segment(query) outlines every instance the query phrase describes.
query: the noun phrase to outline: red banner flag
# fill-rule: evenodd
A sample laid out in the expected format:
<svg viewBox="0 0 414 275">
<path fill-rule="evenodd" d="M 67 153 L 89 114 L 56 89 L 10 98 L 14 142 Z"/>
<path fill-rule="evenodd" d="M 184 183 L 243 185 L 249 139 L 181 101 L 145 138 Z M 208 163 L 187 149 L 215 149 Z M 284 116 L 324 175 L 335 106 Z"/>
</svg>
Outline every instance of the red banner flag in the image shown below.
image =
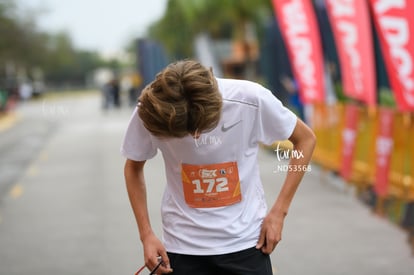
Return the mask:
<svg viewBox="0 0 414 275">
<path fill-rule="evenodd" d="M 381 108 L 379 114 L 379 119 L 378 132 L 376 140 L 376 167 L 375 182 L 374 187 L 375 191 L 378 196 L 383 197 L 387 195 L 389 182 L 388 180 L 389 176 L 390 166 L 393 144 L 392 132 L 394 111 L 390 109 Z"/>
<path fill-rule="evenodd" d="M 342 160 L 340 170 L 340 174 L 345 180 L 349 180 L 351 175 L 352 169 L 352 164 L 356 145 L 357 129 L 359 115 L 359 111 L 358 106 L 351 104 L 345 105 L 345 123 L 344 128 L 342 132 Z"/>
<path fill-rule="evenodd" d="M 414 0 L 369 0 L 373 12 L 375 25 L 379 36 L 390 83 L 396 99 L 399 108 L 403 111 L 414 111 L 414 15 Z"/>
<path fill-rule="evenodd" d="M 303 103 L 308 103 L 323 102 L 324 98 L 323 59 L 319 32 L 315 15 L 311 1 L 307 0 L 273 0 L 273 4 L 276 16 L 279 23 L 282 36 L 285 42 L 290 61 L 292 65 L 293 74 L 298 84 L 300 98 Z"/>
<path fill-rule="evenodd" d="M 376 101 L 376 84 L 373 41 L 369 16 L 369 10 L 366 1 L 356 0 L 326 0 L 328 16 L 332 26 L 335 42 L 338 52 L 340 61 L 344 92 L 348 96 L 361 101 L 369 105 L 375 105 Z"/>
</svg>

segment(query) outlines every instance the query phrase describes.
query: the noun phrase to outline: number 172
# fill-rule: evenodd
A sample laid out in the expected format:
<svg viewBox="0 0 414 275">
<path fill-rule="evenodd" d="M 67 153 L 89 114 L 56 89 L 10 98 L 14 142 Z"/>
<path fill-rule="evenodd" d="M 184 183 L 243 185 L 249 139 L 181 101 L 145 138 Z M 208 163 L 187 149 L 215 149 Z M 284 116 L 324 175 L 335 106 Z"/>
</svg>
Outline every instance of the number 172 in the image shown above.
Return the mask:
<svg viewBox="0 0 414 275">
<path fill-rule="evenodd" d="M 229 191 L 228 182 L 227 178 L 223 177 L 218 178 L 204 179 L 203 178 L 202 182 L 198 179 L 192 181 L 192 182 L 195 186 L 195 188 L 192 193 L 199 194 L 216 192 L 218 192 L 216 193 Z M 207 190 L 203 189 L 203 188 L 206 184 L 207 186 Z"/>
</svg>

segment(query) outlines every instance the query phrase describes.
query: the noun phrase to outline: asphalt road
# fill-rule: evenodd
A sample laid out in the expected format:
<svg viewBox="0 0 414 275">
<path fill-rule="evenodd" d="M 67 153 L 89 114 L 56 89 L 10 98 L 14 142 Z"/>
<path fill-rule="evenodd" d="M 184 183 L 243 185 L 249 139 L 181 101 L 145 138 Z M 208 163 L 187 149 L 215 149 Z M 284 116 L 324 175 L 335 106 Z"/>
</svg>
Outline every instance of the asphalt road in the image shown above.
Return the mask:
<svg viewBox="0 0 414 275">
<path fill-rule="evenodd" d="M 30 106 L 26 105 L 21 108 L 25 114 L 23 120 L 23 112 L 19 112 L 19 114 L 13 114 L 13 123 L 13 127 L 5 131 L 0 132 L 0 202 L 11 186 L 18 181 L 24 169 L 32 162 L 34 158 L 47 141 L 49 136 L 53 133 L 56 127 L 56 123 L 53 121 L 29 115 Z"/>
<path fill-rule="evenodd" d="M 123 178 L 123 158 L 119 153 L 120 144 L 131 113 L 131 108 L 101 111 L 99 94 L 68 98 L 40 100 L 23 105 L 17 110 L 19 119 L 12 128 L 0 131 L 0 275 L 34 274 L 39 275 L 60 274 L 64 275 L 95 274 L 133 274 L 143 263 L 143 257 L 135 222 L 128 201 Z M 339 179 L 321 172 L 316 165 L 312 165 L 297 193 L 285 223 L 283 239 L 272 255 L 274 273 L 280 275 L 315 274 L 409 275 L 414 271 L 414 258 L 407 243 L 407 235 L 400 228 L 383 218 L 376 216 L 355 198 L 351 189 Z M 153 226 L 158 235 L 161 231 L 159 207 L 164 181 L 164 172 L 161 157 L 160 155 L 147 163 L 146 170 L 148 180 L 149 208 Z M 268 202 L 273 202 L 283 180 L 284 173 L 275 171 L 279 162 L 274 153 L 263 150 L 259 156 Z"/>
</svg>

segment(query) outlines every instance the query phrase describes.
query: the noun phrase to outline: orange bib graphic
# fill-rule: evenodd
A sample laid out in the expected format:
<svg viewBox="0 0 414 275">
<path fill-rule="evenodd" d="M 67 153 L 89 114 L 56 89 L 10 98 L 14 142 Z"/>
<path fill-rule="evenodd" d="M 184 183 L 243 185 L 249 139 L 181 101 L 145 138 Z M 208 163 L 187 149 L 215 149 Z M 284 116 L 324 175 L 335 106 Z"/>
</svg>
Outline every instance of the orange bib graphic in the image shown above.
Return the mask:
<svg viewBox="0 0 414 275">
<path fill-rule="evenodd" d="M 183 188 L 186 202 L 190 207 L 197 208 L 219 207 L 231 205 L 241 201 L 240 182 L 238 172 L 237 162 L 228 162 L 224 163 L 204 165 L 200 165 L 182 164 L 182 176 Z"/>
</svg>

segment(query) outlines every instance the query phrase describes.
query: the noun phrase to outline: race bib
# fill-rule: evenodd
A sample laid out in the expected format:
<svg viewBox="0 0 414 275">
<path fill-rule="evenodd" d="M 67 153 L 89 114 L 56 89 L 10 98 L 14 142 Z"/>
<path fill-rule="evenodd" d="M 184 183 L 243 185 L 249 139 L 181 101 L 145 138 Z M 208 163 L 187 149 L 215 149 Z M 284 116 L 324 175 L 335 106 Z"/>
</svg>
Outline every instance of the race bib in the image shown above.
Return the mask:
<svg viewBox="0 0 414 275">
<path fill-rule="evenodd" d="M 182 164 L 182 180 L 184 193 L 186 202 L 190 207 L 197 208 L 219 207 L 231 205 L 241 201 L 240 182 L 238 172 L 237 162 L 228 162 L 224 163 L 204 165 L 200 165 Z"/>
</svg>

